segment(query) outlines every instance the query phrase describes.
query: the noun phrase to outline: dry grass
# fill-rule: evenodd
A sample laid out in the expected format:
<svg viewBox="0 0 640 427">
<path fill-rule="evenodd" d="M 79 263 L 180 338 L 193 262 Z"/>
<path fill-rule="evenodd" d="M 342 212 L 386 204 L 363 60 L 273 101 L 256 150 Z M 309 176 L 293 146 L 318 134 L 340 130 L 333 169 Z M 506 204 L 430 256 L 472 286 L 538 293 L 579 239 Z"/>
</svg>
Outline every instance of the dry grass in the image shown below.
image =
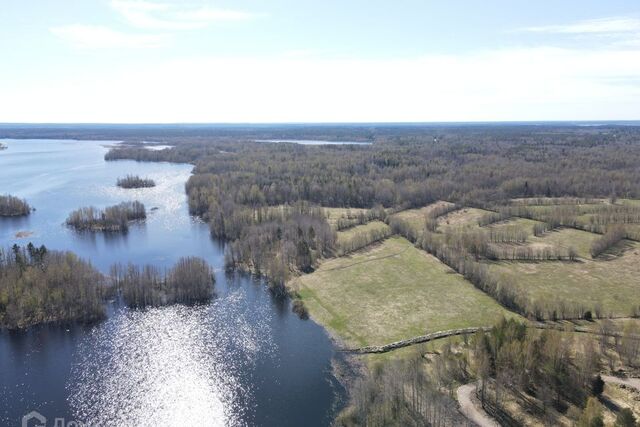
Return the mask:
<svg viewBox="0 0 640 427">
<path fill-rule="evenodd" d="M 452 203 L 444 201 L 439 201 L 418 209 L 411 209 L 399 212 L 393 215 L 392 214 L 392 218 L 396 217 L 405 221 L 409 223 L 414 230 L 418 233 L 422 232 L 424 228 L 427 215 L 435 209 L 441 207 L 450 206 L 454 205 Z"/>
<path fill-rule="evenodd" d="M 438 231 L 456 230 L 457 229 L 478 227 L 478 219 L 487 214 L 492 212 L 475 208 L 464 208 L 448 213 L 448 214 L 438 218 Z"/>
<path fill-rule="evenodd" d="M 295 279 L 290 285 L 299 292 L 312 317 L 350 345 L 360 346 L 386 343 L 439 330 L 473 326 L 493 325 L 501 316 L 512 315 L 492 299 L 475 288 L 461 276 L 453 272 L 449 268 L 427 253 L 415 248 L 406 239 L 394 237 L 370 248 L 345 257 L 329 260 L 323 263 L 316 272 Z"/>
<path fill-rule="evenodd" d="M 581 304 L 591 309 L 600 302 L 605 312 L 617 315 L 628 315 L 633 307 L 640 305 L 640 243 L 629 243 L 623 253 L 608 260 L 592 260 L 586 259 L 579 262 L 540 262 L 536 263 L 506 262 L 489 263 L 490 270 L 510 286 L 513 286 L 533 300 L 554 302 L 562 300 L 570 303 Z"/>
</svg>

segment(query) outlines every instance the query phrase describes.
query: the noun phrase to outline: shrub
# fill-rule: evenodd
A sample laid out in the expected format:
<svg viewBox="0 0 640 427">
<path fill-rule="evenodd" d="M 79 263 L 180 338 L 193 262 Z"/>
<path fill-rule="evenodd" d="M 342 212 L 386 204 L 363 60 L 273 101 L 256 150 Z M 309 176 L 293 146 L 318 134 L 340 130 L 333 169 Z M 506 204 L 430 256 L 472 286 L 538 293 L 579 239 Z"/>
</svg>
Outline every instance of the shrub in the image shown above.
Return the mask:
<svg viewBox="0 0 640 427">
<path fill-rule="evenodd" d="M 305 320 L 309 318 L 309 314 L 307 309 L 302 300 L 301 300 L 297 298 L 293 300 L 292 307 L 292 311 L 299 316 L 299 318 L 303 319 Z"/>
</svg>

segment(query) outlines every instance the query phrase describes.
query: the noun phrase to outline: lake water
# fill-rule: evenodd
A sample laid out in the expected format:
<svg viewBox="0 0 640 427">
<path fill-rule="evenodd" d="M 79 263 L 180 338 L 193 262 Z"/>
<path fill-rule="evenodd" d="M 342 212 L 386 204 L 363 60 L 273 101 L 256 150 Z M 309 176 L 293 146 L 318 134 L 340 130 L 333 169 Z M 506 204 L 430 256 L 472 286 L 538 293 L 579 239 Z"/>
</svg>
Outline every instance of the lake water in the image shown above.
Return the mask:
<svg viewBox="0 0 640 427">
<path fill-rule="evenodd" d="M 256 140 L 256 142 L 279 143 L 293 143 L 303 145 L 371 145 L 371 142 L 342 141 L 313 140 L 289 139 L 267 139 L 265 140 Z"/>
<path fill-rule="evenodd" d="M 205 258 L 216 270 L 216 296 L 211 303 L 195 307 L 175 306 L 134 311 L 110 301 L 107 320 L 94 325 L 41 326 L 20 332 L 0 331 L 0 425 L 19 425 L 23 415 L 35 409 L 46 417 L 52 426 L 54 418 L 112 425 L 210 425 L 327 426 L 344 399 L 344 391 L 333 377 L 331 363 L 337 354 L 323 329 L 311 321 L 303 321 L 291 313 L 289 301 L 274 298 L 260 281 L 223 272 L 223 245 L 211 239 L 207 225 L 188 214 L 184 185 L 193 167 L 168 163 L 104 162 L 107 142 L 77 141 L 3 140 L 8 149 L 0 151 L 0 192 L 25 198 L 37 210 L 26 218 L 0 219 L 0 245 L 32 243 L 60 250 L 72 250 L 106 273 L 113 262 L 148 263 L 167 268 L 182 256 L 195 255 Z M 83 206 L 104 207 L 128 200 L 141 200 L 148 210 L 148 220 L 132 227 L 126 235 L 76 233 L 63 225 L 70 211 Z M 153 179 L 157 185 L 149 189 L 124 190 L 115 186 L 118 177 L 133 173 Z"/>
</svg>

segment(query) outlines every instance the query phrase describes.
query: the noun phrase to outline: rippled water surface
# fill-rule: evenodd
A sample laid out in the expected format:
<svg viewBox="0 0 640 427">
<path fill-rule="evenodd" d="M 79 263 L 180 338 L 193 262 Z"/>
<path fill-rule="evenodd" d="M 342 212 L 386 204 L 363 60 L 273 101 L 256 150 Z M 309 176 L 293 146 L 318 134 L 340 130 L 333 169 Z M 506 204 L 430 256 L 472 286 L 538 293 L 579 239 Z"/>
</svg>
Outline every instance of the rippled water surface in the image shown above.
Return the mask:
<svg viewBox="0 0 640 427">
<path fill-rule="evenodd" d="M 107 425 L 328 425 L 344 394 L 331 373 L 331 360 L 335 355 L 332 345 L 322 329 L 310 321 L 302 321 L 291 313 L 288 301 L 274 299 L 262 284 L 246 277 L 228 276 L 222 272 L 223 246 L 210 238 L 206 224 L 188 215 L 184 187 L 192 166 L 163 163 L 105 162 L 102 157 L 111 143 L 84 141 L 1 141 L 10 148 L 0 151 L 0 191 L 26 198 L 37 210 L 25 219 L 0 219 L 0 241 L 3 246 L 31 241 L 55 249 L 71 249 L 104 271 L 114 262 L 148 263 L 167 268 L 183 255 L 199 255 L 216 267 L 216 296 L 211 303 L 197 306 L 175 306 L 144 310 L 128 310 L 116 301 L 108 302 L 108 319 L 96 325 L 42 326 L 18 333 L 0 332 L 0 425 L 19 425 L 22 415 L 36 409 L 51 421 L 57 418 Z M 143 202 L 150 213 L 146 222 L 131 227 L 128 234 L 115 236 L 75 232 L 62 225 L 70 210 L 89 205 L 102 207 L 134 198 Z M 155 179 L 157 187 L 128 191 L 115 186 L 116 178 L 131 173 Z"/>
</svg>

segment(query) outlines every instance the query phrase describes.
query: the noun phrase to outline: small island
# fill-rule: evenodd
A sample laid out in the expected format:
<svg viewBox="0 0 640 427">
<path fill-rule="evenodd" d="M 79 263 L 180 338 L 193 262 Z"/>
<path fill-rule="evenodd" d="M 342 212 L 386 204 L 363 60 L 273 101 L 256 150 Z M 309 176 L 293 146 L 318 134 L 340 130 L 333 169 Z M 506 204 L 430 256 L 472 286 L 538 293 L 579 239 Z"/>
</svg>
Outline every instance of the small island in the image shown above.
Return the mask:
<svg viewBox="0 0 640 427">
<path fill-rule="evenodd" d="M 23 199 L 14 196 L 8 195 L 0 195 L 0 217 L 5 217 L 22 216 L 29 215 L 32 209 L 28 203 Z"/>
<path fill-rule="evenodd" d="M 1 143 L 0 144 L 0 150 L 4 150 L 8 148 L 7 146 Z"/>
<path fill-rule="evenodd" d="M 128 175 L 123 178 L 118 178 L 117 182 L 117 186 L 125 189 L 146 188 L 155 187 L 156 183 L 152 179 L 146 178 L 142 178 L 137 175 Z"/>
<path fill-rule="evenodd" d="M 71 252 L 50 251 L 44 246 L 36 247 L 31 243 L 24 247 L 14 245 L 9 248 L 0 248 L 0 328 L 13 329 L 24 328 L 38 324 L 45 323 L 77 321 L 88 322 L 101 319 L 105 314 L 103 303 L 104 287 L 104 277 L 90 263 L 79 258 Z"/>
<path fill-rule="evenodd" d="M 71 212 L 66 221 L 66 225 L 80 231 L 95 231 L 118 232 L 124 232 L 128 231 L 129 221 L 142 220 L 146 218 L 146 211 L 144 205 L 137 200 L 132 202 L 124 202 L 114 206 L 108 207 L 103 210 L 92 207 L 84 207 Z"/>
<path fill-rule="evenodd" d="M 161 270 L 151 265 L 141 267 L 131 264 L 127 266 L 115 265 L 111 267 L 111 276 L 113 284 L 122 295 L 125 302 L 129 307 L 142 308 L 149 306 L 160 306 L 178 303 L 183 304 L 192 304 L 200 302 L 205 302 L 211 299 L 215 282 L 213 271 L 206 261 L 197 257 L 183 257 L 167 272 L 163 274 Z"/>
</svg>

